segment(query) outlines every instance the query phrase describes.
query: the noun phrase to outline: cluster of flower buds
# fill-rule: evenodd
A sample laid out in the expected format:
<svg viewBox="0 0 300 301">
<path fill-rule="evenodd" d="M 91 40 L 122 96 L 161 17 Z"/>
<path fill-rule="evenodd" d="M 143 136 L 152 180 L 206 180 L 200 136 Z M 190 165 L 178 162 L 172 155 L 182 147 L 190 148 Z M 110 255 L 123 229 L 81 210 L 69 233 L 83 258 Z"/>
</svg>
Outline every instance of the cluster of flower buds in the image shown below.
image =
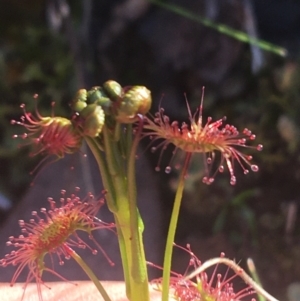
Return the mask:
<svg viewBox="0 0 300 301">
<path fill-rule="evenodd" d="M 138 113 L 144 115 L 149 111 L 152 102 L 151 93 L 145 86 L 131 86 L 123 87 L 115 81 L 109 80 L 104 83 L 102 87 L 98 86 L 94 87 L 90 90 L 81 89 L 77 92 L 76 96 L 71 105 L 71 108 L 76 112 L 79 117 L 79 123 L 83 134 L 92 137 L 96 137 L 101 133 L 106 117 L 117 122 L 126 124 L 136 122 Z"/>
<path fill-rule="evenodd" d="M 15 138 L 21 138 L 28 141 L 27 144 L 34 144 L 34 151 L 30 154 L 34 155 L 41 154 L 48 156 L 53 155 L 61 159 L 66 154 L 71 154 L 76 152 L 80 147 L 84 136 L 95 138 L 101 134 L 105 121 L 111 128 L 117 123 L 132 123 L 136 121 L 138 113 L 144 115 L 149 111 L 151 104 L 151 93 L 145 86 L 129 86 L 122 88 L 120 84 L 114 81 L 110 80 L 104 83 L 102 87 L 98 86 L 89 90 L 83 89 L 79 89 L 71 104 L 71 108 L 75 113 L 71 119 L 60 117 L 54 115 L 45 117 L 40 114 L 36 106 L 35 114 L 26 111 L 25 104 L 22 104 L 23 114 L 20 121 L 12 120 L 11 123 L 23 126 L 28 132 L 12 136 Z M 35 99 L 39 98 L 37 94 L 33 98 Z"/>
</svg>

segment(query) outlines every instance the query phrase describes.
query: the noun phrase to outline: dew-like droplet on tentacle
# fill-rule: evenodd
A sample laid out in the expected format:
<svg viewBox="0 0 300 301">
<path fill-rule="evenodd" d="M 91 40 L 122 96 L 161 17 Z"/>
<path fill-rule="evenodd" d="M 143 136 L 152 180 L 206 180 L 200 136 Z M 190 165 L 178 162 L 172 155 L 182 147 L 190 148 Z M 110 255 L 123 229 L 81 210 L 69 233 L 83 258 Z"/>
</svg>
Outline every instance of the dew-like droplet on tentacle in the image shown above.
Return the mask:
<svg viewBox="0 0 300 301">
<path fill-rule="evenodd" d="M 261 144 L 257 145 L 256 149 L 259 151 L 262 151 L 263 150 L 263 146 L 264 145 Z"/>
<path fill-rule="evenodd" d="M 221 167 L 220 165 L 218 169 L 220 173 L 223 173 L 224 171 L 224 166 L 222 164 Z"/>
<path fill-rule="evenodd" d="M 251 131 L 249 129 L 245 128 L 243 131 L 243 134 L 247 136 L 250 136 L 251 135 Z"/>
<path fill-rule="evenodd" d="M 165 173 L 169 174 L 171 171 L 173 169 L 169 166 L 168 165 L 165 169 Z"/>
<path fill-rule="evenodd" d="M 214 178 L 210 177 L 212 178 L 209 178 L 207 184 L 209 185 L 213 183 L 214 182 Z"/>
<path fill-rule="evenodd" d="M 259 167 L 256 165 L 251 165 L 251 170 L 254 172 L 258 172 L 259 171 Z"/>
<path fill-rule="evenodd" d="M 239 145 L 244 146 L 246 142 L 246 139 L 244 138 L 242 138 L 238 140 Z"/>
</svg>

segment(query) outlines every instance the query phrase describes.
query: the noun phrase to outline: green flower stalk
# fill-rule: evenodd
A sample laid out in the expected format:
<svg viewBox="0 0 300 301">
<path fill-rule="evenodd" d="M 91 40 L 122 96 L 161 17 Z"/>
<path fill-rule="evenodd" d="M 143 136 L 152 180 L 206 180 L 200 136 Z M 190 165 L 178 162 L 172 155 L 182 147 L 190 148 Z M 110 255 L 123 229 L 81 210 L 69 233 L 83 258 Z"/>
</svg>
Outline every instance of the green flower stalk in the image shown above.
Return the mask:
<svg viewBox="0 0 300 301">
<path fill-rule="evenodd" d="M 151 98 L 150 91 L 143 86 L 121 87 L 116 81 L 108 81 L 101 87 L 94 87 L 90 91 L 80 90 L 77 95 L 71 107 L 77 109 L 75 121 L 83 136 L 94 155 L 98 164 L 104 186 L 107 192 L 106 197 L 108 207 L 114 215 L 123 265 L 127 296 L 132 301 L 140 301 L 142 296 L 145 301 L 149 299 L 148 277 L 142 235 L 144 226 L 137 207 L 135 169 L 136 152 L 142 129 L 142 117 L 138 117 L 147 113 L 151 106 Z M 88 107 L 92 107 L 95 113 L 100 107 L 105 113 L 105 121 L 103 125 L 101 118 L 93 118 L 93 122 L 89 122 L 85 113 Z M 132 124 L 140 119 L 140 125 L 133 140 Z M 93 135 L 87 134 L 90 127 Z"/>
</svg>

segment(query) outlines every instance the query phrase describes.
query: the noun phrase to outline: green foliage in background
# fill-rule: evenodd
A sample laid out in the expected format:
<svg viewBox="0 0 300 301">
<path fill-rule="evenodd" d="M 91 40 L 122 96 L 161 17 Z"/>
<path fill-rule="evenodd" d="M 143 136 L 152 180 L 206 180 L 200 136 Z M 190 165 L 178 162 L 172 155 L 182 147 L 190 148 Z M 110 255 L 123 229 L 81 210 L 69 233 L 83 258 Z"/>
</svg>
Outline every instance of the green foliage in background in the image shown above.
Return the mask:
<svg viewBox="0 0 300 301">
<path fill-rule="evenodd" d="M 47 27 L 42 16 L 42 6 L 32 3 L 24 8 L 23 4 L 13 3 L 7 7 L 5 1 L 0 3 L 0 10 L 6 12 L 6 18 L 1 18 L 0 25 L 1 30 L 0 51 L 0 163 L 1 168 L 0 179 L 0 190 L 14 201 L 18 200 L 32 179 L 28 174 L 32 170 L 36 163 L 28 159 L 28 149 L 24 147 L 16 147 L 23 143 L 18 139 L 12 139 L 13 134 L 24 133 L 24 128 L 10 125 L 10 119 L 19 119 L 21 114 L 20 104 L 25 102 L 27 110 L 34 111 L 36 103 L 33 99 L 33 95 L 37 93 L 39 97 L 37 104 L 42 115 L 51 112 L 51 102 L 55 101 L 55 114 L 64 114 L 64 108 L 68 103 L 75 89 L 73 64 L 65 38 L 50 31 Z"/>
</svg>

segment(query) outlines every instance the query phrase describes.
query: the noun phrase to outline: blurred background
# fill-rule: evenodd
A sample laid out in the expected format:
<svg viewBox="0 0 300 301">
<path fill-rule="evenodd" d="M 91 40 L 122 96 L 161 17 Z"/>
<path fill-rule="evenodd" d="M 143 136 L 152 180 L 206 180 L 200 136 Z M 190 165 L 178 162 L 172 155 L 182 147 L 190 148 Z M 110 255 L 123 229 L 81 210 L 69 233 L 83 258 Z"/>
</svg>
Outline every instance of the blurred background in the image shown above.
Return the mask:
<svg viewBox="0 0 300 301">
<path fill-rule="evenodd" d="M 35 179 L 29 174 L 42 158 L 29 158 L 30 149 L 18 139 L 12 139 L 13 134 L 23 133 L 23 129 L 10 124 L 10 119 L 19 119 L 21 113 L 20 104 L 25 103 L 28 111 L 34 110 L 33 94 L 39 94 L 38 108 L 42 115 L 51 114 L 51 101 L 56 102 L 55 115 L 68 116 L 68 104 L 78 89 L 101 85 L 108 79 L 116 80 L 122 85 L 144 85 L 152 91 L 153 103 L 152 112 L 156 111 L 160 102 L 171 119 L 188 120 L 184 92 L 193 110 L 199 105 L 202 86 L 205 86 L 204 120 L 209 116 L 218 119 L 227 116 L 227 121 L 240 129 L 247 127 L 257 135 L 256 143 L 264 144 L 263 152 L 253 152 L 254 162 L 260 166 L 260 172 L 245 176 L 236 165 L 237 185 L 230 187 L 228 174 L 218 175 L 212 186 L 205 186 L 201 181 L 203 174 L 202 157 L 195 155 L 189 171 L 176 240 L 179 245 L 190 243 L 192 249 L 202 261 L 225 252 L 227 256 L 241 262 L 244 268 L 248 256 L 253 258 L 264 286 L 270 293 L 283 300 L 300 300 L 300 289 L 297 283 L 300 279 L 300 221 L 298 211 L 300 200 L 300 84 L 300 2 L 296 0 L 177 0 L 162 1 L 167 4 L 180 6 L 184 10 L 257 38 L 263 39 L 286 49 L 288 55 L 282 56 L 242 42 L 192 19 L 191 15 L 184 17 L 148 0 L 93 0 L 77 1 L 55 0 L 42 1 L 32 0 L 1 0 L 0 5 L 0 199 L 0 257 L 9 251 L 5 246 L 6 237 L 19 233 L 17 219 L 29 217 L 31 212 L 45 205 L 48 196 L 59 196 L 60 189 L 81 186 L 83 194 L 90 190 L 98 196 L 102 188 L 93 158 L 70 157 L 45 166 Z M 150 260 L 161 265 L 162 251 L 176 186 L 177 171 L 167 174 L 154 172 L 159 156 L 143 150 L 150 142 L 143 140 L 138 165 L 140 207 L 147 224 L 146 243 Z M 189 257 L 176 249 L 173 269 L 184 273 Z M 117 263 L 118 257 L 115 238 L 106 238 L 104 245 Z M 99 277 L 110 279 L 122 279 L 121 269 L 116 268 L 113 272 L 102 271 Z M 4 274 L 1 270 L 0 281 L 9 281 L 13 271 Z M 169 157 L 166 151 L 162 164 L 168 165 Z M 104 220 L 112 219 L 110 214 L 104 209 Z M 70 269 L 66 276 L 70 278 L 75 274 Z M 69 168 L 77 163 L 74 173 Z M 157 276 L 157 270 L 150 275 Z"/>
</svg>

